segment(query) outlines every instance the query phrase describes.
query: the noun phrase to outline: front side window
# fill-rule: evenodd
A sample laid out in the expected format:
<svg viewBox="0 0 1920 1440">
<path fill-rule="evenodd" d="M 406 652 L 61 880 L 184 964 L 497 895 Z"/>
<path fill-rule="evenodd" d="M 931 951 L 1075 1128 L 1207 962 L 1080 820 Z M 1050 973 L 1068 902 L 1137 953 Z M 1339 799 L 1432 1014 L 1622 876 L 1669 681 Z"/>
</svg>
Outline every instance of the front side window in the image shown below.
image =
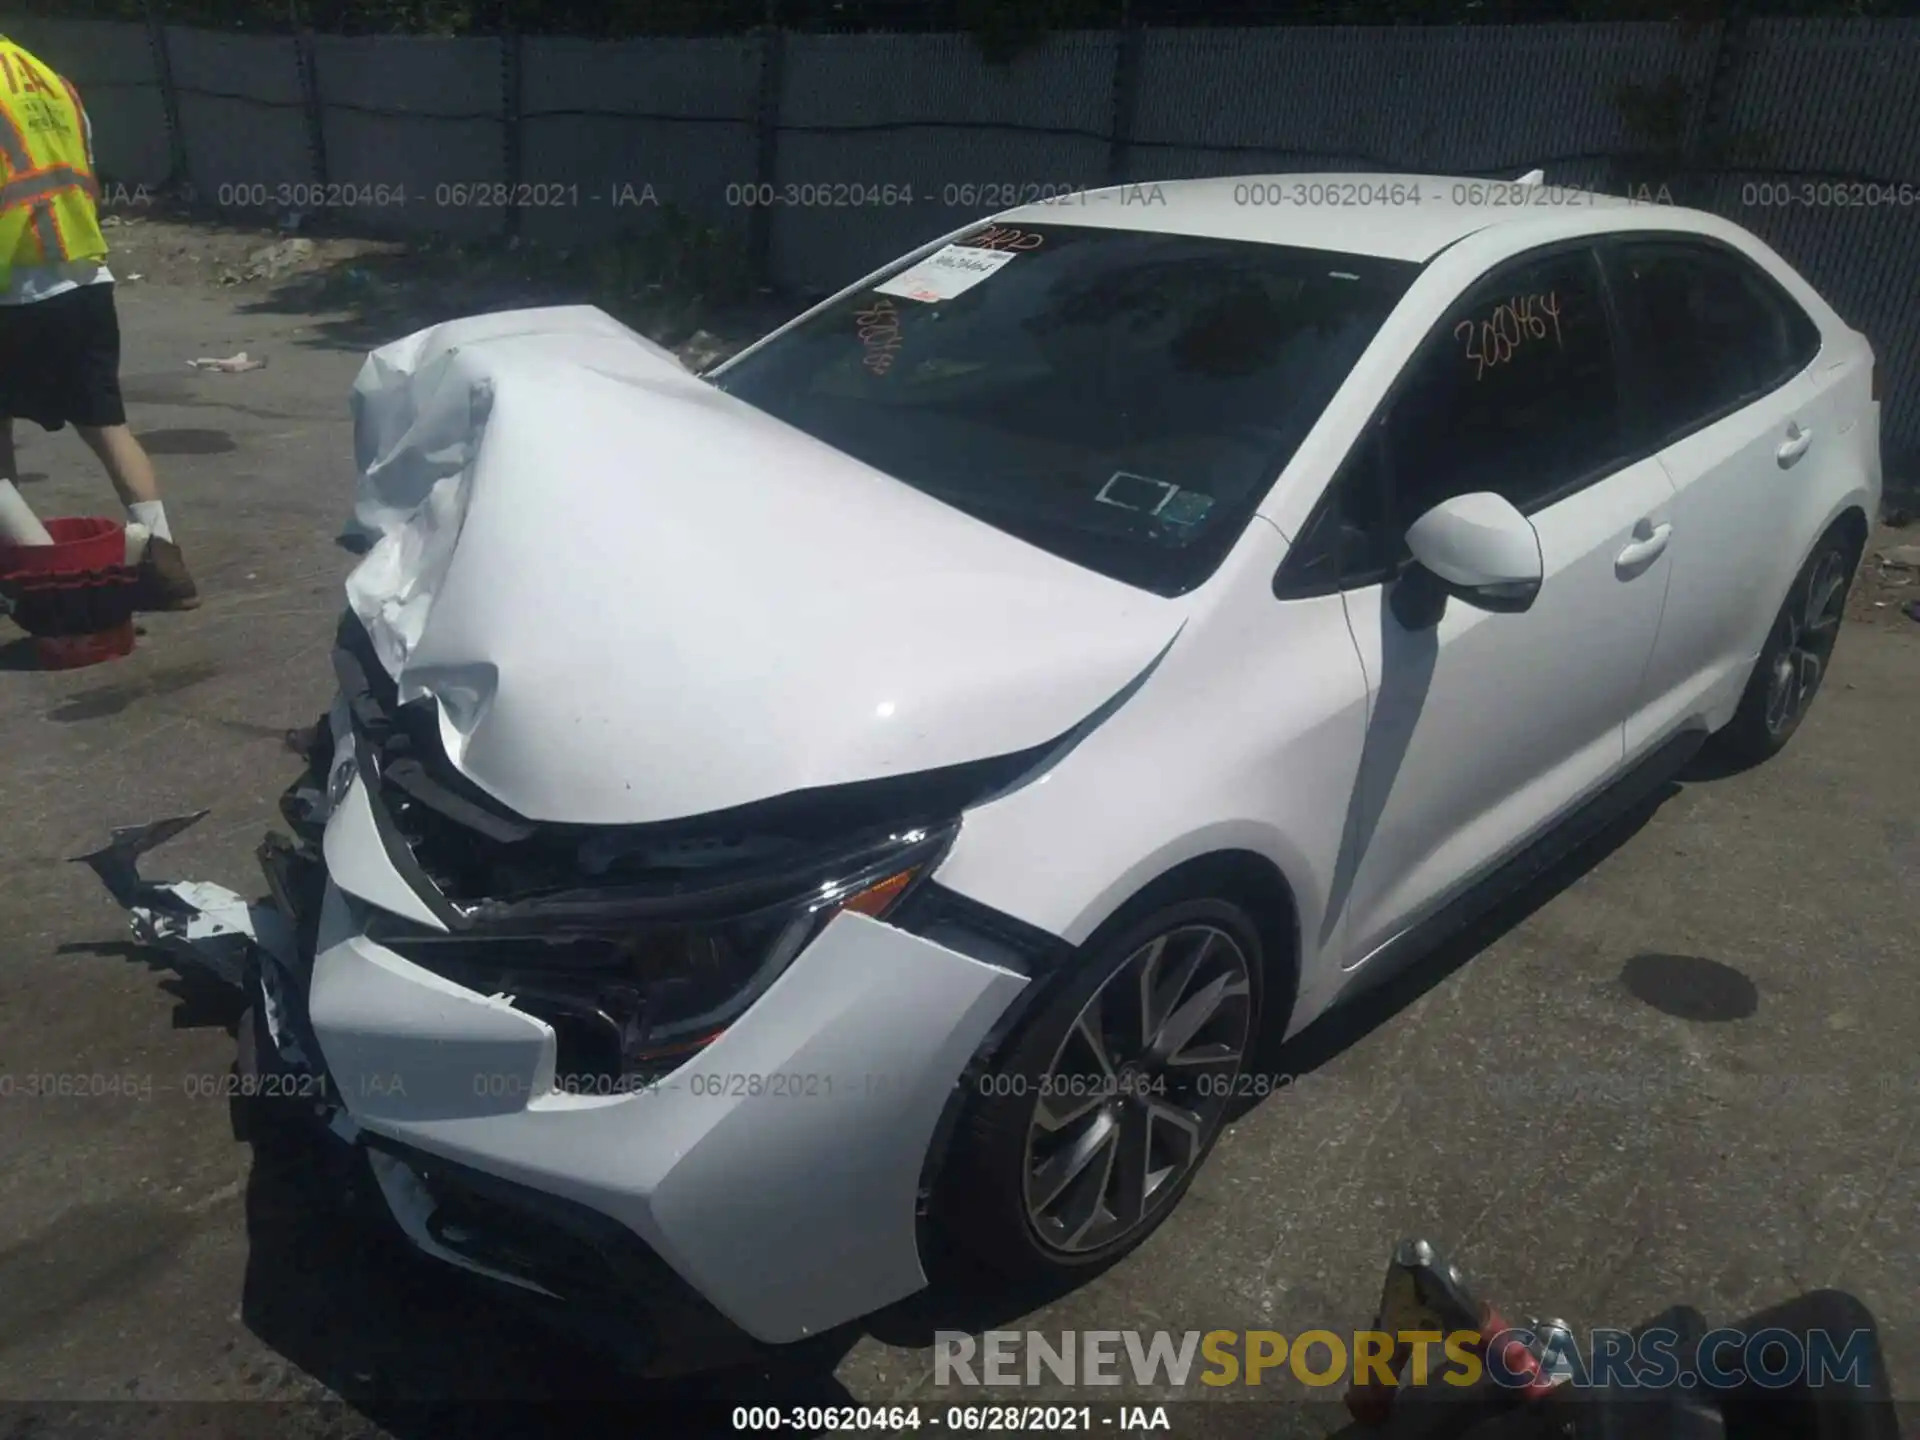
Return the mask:
<svg viewBox="0 0 1920 1440">
<path fill-rule="evenodd" d="M 1461 494 L 1492 490 L 1528 513 L 1598 476 L 1624 457 L 1623 412 L 1597 261 L 1590 251 L 1580 250 L 1520 262 L 1494 273 L 1463 295 L 1412 362 L 1385 415 L 1384 458 L 1390 469 L 1394 524 L 1402 531 L 1431 507 Z"/>
<path fill-rule="evenodd" d="M 1479 281 L 1459 299 L 1408 362 L 1382 409 L 1359 437 L 1282 571 L 1280 590 L 1293 594 L 1381 582 L 1409 557 L 1404 533 L 1427 509 L 1461 494 L 1492 490 L 1530 513 L 1624 462 L 1627 446 L 1622 403 L 1597 259 L 1582 249 L 1520 261 Z"/>
<path fill-rule="evenodd" d="M 1774 390 L 1811 361 L 1820 344 L 1818 326 L 1748 261 L 1731 253 L 1693 241 L 1653 240 L 1620 242 L 1615 267 L 1620 312 L 1633 355 L 1652 444 L 1664 444 Z"/>
<path fill-rule="evenodd" d="M 1040 548 L 1158 594 L 1182 594 L 1212 573 L 1417 271 L 1410 263 L 1212 238 L 1052 225 L 987 228 L 830 306 L 715 374 L 718 387 L 907 484 Z"/>
</svg>

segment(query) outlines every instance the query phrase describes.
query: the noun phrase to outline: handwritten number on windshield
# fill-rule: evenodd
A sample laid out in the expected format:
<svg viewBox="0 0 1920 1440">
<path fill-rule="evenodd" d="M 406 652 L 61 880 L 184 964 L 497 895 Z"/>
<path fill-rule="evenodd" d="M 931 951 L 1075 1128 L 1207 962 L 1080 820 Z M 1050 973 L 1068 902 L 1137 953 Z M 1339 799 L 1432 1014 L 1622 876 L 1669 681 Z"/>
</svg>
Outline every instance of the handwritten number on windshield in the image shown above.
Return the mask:
<svg viewBox="0 0 1920 1440">
<path fill-rule="evenodd" d="M 1552 337 L 1557 348 L 1563 344 L 1557 292 L 1516 296 L 1500 304 L 1484 320 L 1462 320 L 1454 327 L 1453 334 L 1463 341 L 1465 358 L 1475 363 L 1475 380 L 1481 378 L 1487 370 L 1508 362 L 1519 349 L 1531 342 Z"/>
<path fill-rule="evenodd" d="M 993 226 L 957 243 L 965 247 L 1001 251 L 1029 251 L 1039 248 L 1044 242 L 1044 236 L 1039 233 L 1003 226 Z"/>
<path fill-rule="evenodd" d="M 857 334 L 865 349 L 862 362 L 875 376 L 883 376 L 890 371 L 903 341 L 897 312 L 891 301 L 882 298 L 866 309 L 855 312 Z"/>
</svg>

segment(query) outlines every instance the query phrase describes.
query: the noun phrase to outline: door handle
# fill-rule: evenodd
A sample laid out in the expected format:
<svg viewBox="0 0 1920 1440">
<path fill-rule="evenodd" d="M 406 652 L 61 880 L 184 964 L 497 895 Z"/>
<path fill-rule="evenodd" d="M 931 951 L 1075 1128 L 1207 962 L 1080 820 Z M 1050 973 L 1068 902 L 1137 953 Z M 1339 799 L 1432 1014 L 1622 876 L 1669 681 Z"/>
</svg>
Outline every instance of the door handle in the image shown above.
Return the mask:
<svg viewBox="0 0 1920 1440">
<path fill-rule="evenodd" d="M 1797 423 L 1789 423 L 1788 438 L 1777 448 L 1776 455 L 1779 462 L 1784 468 L 1796 462 L 1809 446 L 1812 438 L 1812 432 L 1801 428 Z"/>
<path fill-rule="evenodd" d="M 1616 560 L 1616 572 L 1638 572 L 1664 552 L 1670 541 L 1672 526 L 1668 521 L 1650 527 L 1643 521 L 1635 530 L 1636 538 L 1618 553 Z"/>
</svg>

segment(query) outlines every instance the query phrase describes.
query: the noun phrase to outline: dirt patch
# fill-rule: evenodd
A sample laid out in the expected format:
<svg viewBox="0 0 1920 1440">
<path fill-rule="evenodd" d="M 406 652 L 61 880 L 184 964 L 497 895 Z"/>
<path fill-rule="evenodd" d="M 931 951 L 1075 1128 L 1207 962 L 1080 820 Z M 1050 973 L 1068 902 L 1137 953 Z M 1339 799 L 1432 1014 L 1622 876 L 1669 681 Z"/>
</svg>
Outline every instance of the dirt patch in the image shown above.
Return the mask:
<svg viewBox="0 0 1920 1440">
<path fill-rule="evenodd" d="M 144 208 L 103 214 L 102 227 L 111 250 L 110 260 L 118 280 L 124 283 L 220 285 L 283 278 L 293 272 L 288 266 L 270 276 L 254 257 L 294 238 L 267 227 L 249 227 L 192 219 Z M 338 236 L 334 237 L 300 237 L 301 271 L 321 271 L 371 255 L 405 251 L 398 242 Z"/>
<path fill-rule="evenodd" d="M 812 297 L 783 295 L 753 284 L 747 259 L 732 236 L 675 213 L 651 229 L 587 246 L 563 247 L 506 240 L 455 242 L 436 237 L 407 240 L 330 232 L 328 217 L 304 218 L 298 226 L 212 217 L 162 197 L 109 209 L 102 217 L 116 276 L 127 285 L 188 286 L 228 290 L 246 310 L 328 317 L 314 329 L 321 338 L 347 347 L 372 346 L 412 330 L 465 315 L 532 306 L 592 303 L 701 369 L 726 357 L 805 307 Z"/>
<path fill-rule="evenodd" d="M 1920 523 L 1908 518 L 1909 513 L 1889 505 L 1887 521 L 1876 527 L 1870 536 L 1854 588 L 1849 597 L 1847 609 L 1848 619 L 1920 633 L 1920 620 L 1908 613 L 1908 606 L 1920 606 Z"/>
</svg>

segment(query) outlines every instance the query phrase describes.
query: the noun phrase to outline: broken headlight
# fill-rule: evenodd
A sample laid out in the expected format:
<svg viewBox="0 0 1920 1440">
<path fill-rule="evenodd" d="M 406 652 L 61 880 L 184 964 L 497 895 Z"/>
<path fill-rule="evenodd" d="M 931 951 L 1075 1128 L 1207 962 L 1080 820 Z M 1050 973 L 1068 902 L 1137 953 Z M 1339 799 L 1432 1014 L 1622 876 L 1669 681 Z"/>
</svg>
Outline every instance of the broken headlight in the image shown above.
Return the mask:
<svg viewBox="0 0 1920 1440">
<path fill-rule="evenodd" d="M 561 1088 L 603 1088 L 651 1079 L 672 1069 L 720 1035 L 761 996 L 811 940 L 842 911 L 883 918 L 935 868 L 957 827 L 892 834 L 798 867 L 746 876 L 734 873 L 697 886 L 606 886 L 472 907 L 467 926 L 453 933 L 433 932 L 378 911 L 368 920 L 367 937 L 439 975 L 483 994 L 510 996 L 516 1007 L 551 1024 L 559 1040 L 555 1083 Z"/>
</svg>

